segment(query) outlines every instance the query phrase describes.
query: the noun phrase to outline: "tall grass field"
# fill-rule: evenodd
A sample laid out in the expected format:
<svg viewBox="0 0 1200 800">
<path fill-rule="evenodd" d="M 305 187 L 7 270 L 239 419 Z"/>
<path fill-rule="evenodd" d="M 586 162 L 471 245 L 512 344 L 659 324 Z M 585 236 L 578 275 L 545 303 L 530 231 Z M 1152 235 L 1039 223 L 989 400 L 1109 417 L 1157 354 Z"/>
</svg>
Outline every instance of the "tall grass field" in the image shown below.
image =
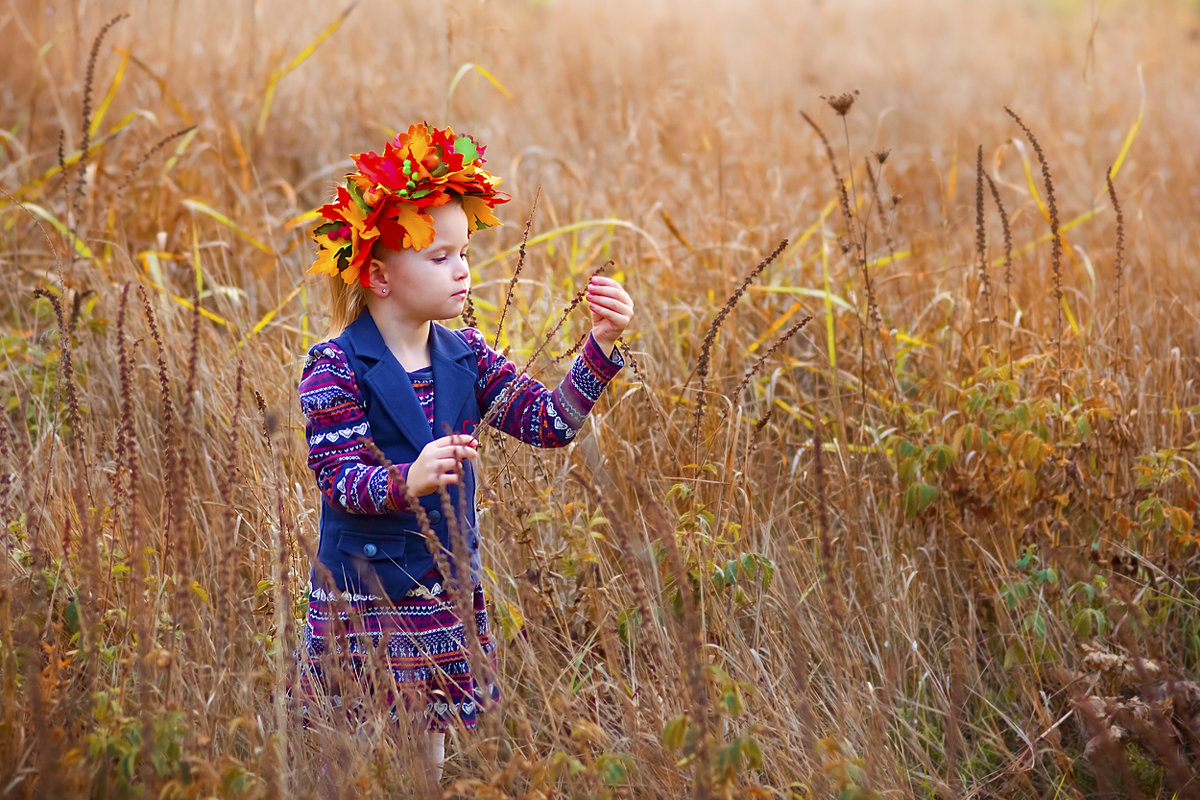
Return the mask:
<svg viewBox="0 0 1200 800">
<path fill-rule="evenodd" d="M 0 12 L 0 798 L 1200 798 L 1200 146 L 1200 4 L 1183 0 L 461 0 L 11 1 Z M 551 452 L 481 435 L 480 519 L 501 699 L 473 732 L 451 732 L 441 783 L 431 782 L 422 749 L 377 701 L 358 717 L 316 702 L 302 712 L 296 676 L 319 509 L 296 388 L 305 352 L 329 333 L 326 284 L 310 275 L 312 219 L 359 154 L 420 120 L 474 134 L 512 201 L 499 210 L 506 225 L 473 236 L 470 320 L 514 362 L 554 386 L 590 326 L 577 294 L 598 268 L 623 281 L 638 311 L 620 346 L 627 363 L 572 446 Z"/>
</svg>

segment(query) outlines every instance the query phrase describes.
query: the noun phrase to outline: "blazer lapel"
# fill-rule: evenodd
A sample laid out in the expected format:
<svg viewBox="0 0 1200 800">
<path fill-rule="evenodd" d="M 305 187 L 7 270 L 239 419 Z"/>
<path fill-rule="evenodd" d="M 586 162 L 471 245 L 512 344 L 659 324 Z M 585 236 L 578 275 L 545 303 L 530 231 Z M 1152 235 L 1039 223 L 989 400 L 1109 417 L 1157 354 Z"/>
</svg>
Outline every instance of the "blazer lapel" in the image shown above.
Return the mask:
<svg viewBox="0 0 1200 800">
<path fill-rule="evenodd" d="M 469 345 L 459 336 L 435 322 L 431 327 L 431 359 L 434 376 L 434 430 L 436 438 L 447 435 L 447 427 L 452 434 L 474 433 L 459 429 L 463 420 L 475 420 L 478 416 L 475 389 L 477 370 L 474 354 Z M 466 413 L 462 412 L 469 403 L 472 408 Z"/>
<path fill-rule="evenodd" d="M 347 331 L 353 340 L 358 356 L 369 366 L 362 378 L 372 392 L 377 403 L 418 452 L 433 439 L 422 409 L 406 372 L 387 347 L 369 311 L 364 310 Z"/>
</svg>

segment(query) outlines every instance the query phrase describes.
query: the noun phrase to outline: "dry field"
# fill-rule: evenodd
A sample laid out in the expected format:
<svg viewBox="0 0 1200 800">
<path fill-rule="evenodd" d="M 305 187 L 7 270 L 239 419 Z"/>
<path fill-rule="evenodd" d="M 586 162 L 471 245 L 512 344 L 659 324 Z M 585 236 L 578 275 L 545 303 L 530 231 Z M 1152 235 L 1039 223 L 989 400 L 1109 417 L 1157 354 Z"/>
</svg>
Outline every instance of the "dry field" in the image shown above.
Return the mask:
<svg viewBox="0 0 1200 800">
<path fill-rule="evenodd" d="M 394 130 L 420 118 L 477 134 L 514 200 L 472 246 L 476 324 L 543 381 L 556 381 L 587 320 L 571 298 L 609 258 L 640 306 L 625 345 L 630 362 L 573 447 L 548 453 L 484 437 L 486 588 L 498 633 L 502 702 L 471 735 L 453 737 L 442 787 L 447 797 L 1052 797 L 1200 797 L 1200 618 L 1197 421 L 1200 410 L 1200 5 L 1182 0 L 744 0 L 599 0 L 119 2 L 13 0 L 0 6 L 0 386 L 0 515 L 0 797 L 435 797 L 412 745 L 376 713 L 352 731 L 343 715 L 315 715 L 307 729 L 289 699 L 318 509 L 295 391 L 302 355 L 326 330 L 322 283 L 303 277 L 313 255 L 306 214 L 327 199 L 353 152 L 378 148 Z M 538 190 L 523 263 L 517 251 Z"/>
</svg>

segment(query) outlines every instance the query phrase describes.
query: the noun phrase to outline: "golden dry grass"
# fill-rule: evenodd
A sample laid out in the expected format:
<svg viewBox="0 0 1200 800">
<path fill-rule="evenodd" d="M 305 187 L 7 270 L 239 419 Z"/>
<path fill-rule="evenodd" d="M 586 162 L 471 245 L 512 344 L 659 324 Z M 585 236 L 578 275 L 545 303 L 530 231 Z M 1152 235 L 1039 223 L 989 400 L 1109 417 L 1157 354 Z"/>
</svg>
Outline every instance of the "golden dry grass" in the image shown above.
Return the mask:
<svg viewBox="0 0 1200 800">
<path fill-rule="evenodd" d="M 324 201 L 354 152 L 377 148 L 394 129 L 420 118 L 476 133 L 512 196 L 505 227 L 473 243 L 478 324 L 492 337 L 534 191 L 542 194 L 502 343 L 523 364 L 591 270 L 611 257 L 639 306 L 625 370 L 574 447 L 546 453 L 485 441 L 487 589 L 499 632 L 503 706 L 452 745 L 443 786 L 452 797 L 1191 797 L 1200 792 L 1200 604 L 1195 520 L 1198 292 L 1200 11 L 1194 2 L 708 2 L 282 3 L 21 3 L 0 9 L 0 203 L 5 417 L 0 439 L 5 556 L 0 567 L 0 797 L 428 796 L 412 745 L 375 718 L 353 733 L 336 715 L 305 730 L 287 703 L 318 509 L 294 390 L 302 356 L 327 325 L 302 215 Z M 1051 173 L 1064 246 L 1057 304 L 1041 165 L 1006 105 L 1036 134 Z M 1010 222 L 1015 256 L 1006 282 L 1000 216 L 985 185 L 984 255 L 976 253 L 977 146 Z M 574 313 L 532 368 L 550 382 L 587 322 Z M 1123 280 L 1115 280 L 1118 233 L 1104 175 L 1121 158 L 1112 183 L 1122 208 Z M 847 192 L 846 214 L 823 146 L 802 111 L 826 133 Z M 128 11 L 102 40 L 86 105 L 88 52 L 105 22 Z M 790 242 L 732 305 L 736 287 L 785 237 Z M 95 122 L 82 192 L 76 162 L 86 116 Z M 820 98 L 859 89 L 844 120 Z M 772 352 L 777 338 L 807 314 L 814 320 Z M 61 130 L 68 180 L 56 173 Z"/>
</svg>

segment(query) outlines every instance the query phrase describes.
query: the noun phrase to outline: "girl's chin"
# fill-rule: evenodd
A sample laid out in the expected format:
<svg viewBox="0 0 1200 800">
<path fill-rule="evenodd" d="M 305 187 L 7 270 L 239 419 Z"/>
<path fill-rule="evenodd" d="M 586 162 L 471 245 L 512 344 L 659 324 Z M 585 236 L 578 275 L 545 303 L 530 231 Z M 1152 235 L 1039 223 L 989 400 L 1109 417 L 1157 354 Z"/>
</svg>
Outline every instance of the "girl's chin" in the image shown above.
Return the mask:
<svg viewBox="0 0 1200 800">
<path fill-rule="evenodd" d="M 466 296 L 459 298 L 455 298 L 455 302 L 448 303 L 448 308 L 452 309 L 445 316 L 440 317 L 438 321 L 444 321 L 453 319 L 461 315 L 466 306 Z"/>
</svg>

